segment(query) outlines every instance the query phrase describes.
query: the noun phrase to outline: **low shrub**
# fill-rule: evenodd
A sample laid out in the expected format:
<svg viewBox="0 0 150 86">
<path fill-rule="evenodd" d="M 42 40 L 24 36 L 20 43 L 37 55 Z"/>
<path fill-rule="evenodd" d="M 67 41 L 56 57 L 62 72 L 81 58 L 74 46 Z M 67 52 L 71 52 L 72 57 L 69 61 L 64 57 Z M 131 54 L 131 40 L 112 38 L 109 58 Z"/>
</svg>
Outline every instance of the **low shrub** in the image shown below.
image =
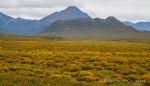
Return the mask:
<svg viewBox="0 0 150 86">
<path fill-rule="evenodd" d="M 101 66 L 101 62 L 94 62 L 93 65 L 96 66 Z"/>
<path fill-rule="evenodd" d="M 75 67 L 70 67 L 69 66 L 68 71 L 72 72 L 76 72 L 81 70 L 81 68 L 77 66 L 73 66 Z"/>
<path fill-rule="evenodd" d="M 147 67 L 146 70 L 149 71 L 150 71 L 150 67 Z"/>
<path fill-rule="evenodd" d="M 134 75 L 129 75 L 124 78 L 131 81 L 133 81 L 139 80 L 139 77 Z"/>
<path fill-rule="evenodd" d="M 86 82 L 98 81 L 99 79 L 99 77 L 95 76 L 92 72 L 80 71 L 81 72 L 77 72 L 77 80 L 80 81 L 88 81 Z"/>
<path fill-rule="evenodd" d="M 48 77 L 51 79 L 60 79 L 64 77 L 62 75 L 58 75 L 54 74 Z"/>
<path fill-rule="evenodd" d="M 59 67 L 63 67 L 64 65 L 64 63 L 56 63 L 52 66 L 59 68 Z"/>
<path fill-rule="evenodd" d="M 137 71 L 133 69 L 128 72 L 131 74 L 137 74 Z"/>
<path fill-rule="evenodd" d="M 96 66 L 95 69 L 98 70 L 103 70 L 103 67 L 99 66 Z"/>
<path fill-rule="evenodd" d="M 123 71 L 121 70 L 116 70 L 116 73 L 121 73 Z"/>
<path fill-rule="evenodd" d="M 90 70 L 94 68 L 90 65 L 83 65 L 81 66 L 82 70 Z"/>
<path fill-rule="evenodd" d="M 118 78 L 120 76 L 117 74 L 113 74 L 112 76 L 111 74 L 111 78 Z"/>
<path fill-rule="evenodd" d="M 76 72 L 75 72 L 70 75 L 73 77 L 77 77 L 78 76 Z"/>
<path fill-rule="evenodd" d="M 129 71 L 125 70 L 122 70 L 121 73 L 123 75 L 129 75 L 130 74 Z"/>
<path fill-rule="evenodd" d="M 144 86 L 150 86 L 150 81 L 145 81 L 147 82 L 143 83 Z"/>
<path fill-rule="evenodd" d="M 2 67 L 3 71 L 8 72 L 9 71 L 9 67 L 3 67 L 3 69 Z"/>
<path fill-rule="evenodd" d="M 138 73 L 141 75 L 147 74 L 147 71 L 145 69 L 141 68 L 142 69 L 138 69 Z"/>
<path fill-rule="evenodd" d="M 9 66 L 9 70 L 14 71 L 21 69 L 20 68 L 16 66 L 11 66 L 10 68 Z"/>
<path fill-rule="evenodd" d="M 107 62 L 103 61 L 101 63 L 102 66 L 107 67 L 109 64 Z"/>
</svg>

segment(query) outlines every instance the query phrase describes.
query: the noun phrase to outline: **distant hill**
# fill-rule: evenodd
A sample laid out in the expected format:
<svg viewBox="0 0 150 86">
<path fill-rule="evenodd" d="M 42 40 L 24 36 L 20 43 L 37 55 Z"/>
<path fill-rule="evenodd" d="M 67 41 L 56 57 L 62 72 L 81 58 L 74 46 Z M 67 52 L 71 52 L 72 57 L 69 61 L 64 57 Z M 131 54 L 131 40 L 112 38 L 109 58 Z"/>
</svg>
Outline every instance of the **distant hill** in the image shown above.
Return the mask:
<svg viewBox="0 0 150 86">
<path fill-rule="evenodd" d="M 129 26 L 131 26 L 137 29 L 137 30 L 141 30 L 150 31 L 150 22 L 139 22 L 134 24 L 134 23 L 127 21 L 123 22 L 123 23 Z"/>
<path fill-rule="evenodd" d="M 89 18 L 91 17 L 87 14 L 81 11 L 81 10 L 74 6 L 71 6 L 67 8 L 66 9 L 59 12 L 56 12 L 43 18 L 40 20 L 39 19 L 39 23 L 34 27 L 32 28 L 27 32 L 30 33 L 31 31 L 31 34 L 35 34 L 42 30 L 44 28 L 48 26 L 52 23 L 57 20 L 66 20 L 80 18 Z"/>
<path fill-rule="evenodd" d="M 128 26 L 124 24 L 120 21 L 118 20 L 114 17 L 108 17 L 107 19 L 103 19 L 97 18 L 94 19 L 90 18 L 83 18 L 67 20 L 59 20 L 53 23 L 52 24 L 41 31 L 40 32 L 39 34 L 44 34 L 52 36 L 60 36 L 60 35 L 62 36 L 67 34 L 69 36 L 73 36 L 73 35 L 77 36 L 82 35 L 91 36 L 89 35 L 93 34 L 97 36 L 100 34 L 102 34 L 106 33 L 106 35 L 109 34 L 113 34 L 113 33 L 117 34 L 117 33 L 121 34 L 128 33 L 136 33 L 140 31 L 138 31 L 132 27 L 130 26 Z"/>
<path fill-rule="evenodd" d="M 13 18 L 4 14 L 0 12 L 0 32 L 11 34 L 24 35 L 31 35 L 39 33 L 42 29 L 48 26 L 52 23 L 57 20 L 65 20 L 79 18 L 89 18 L 91 17 L 87 14 L 81 11 L 81 10 L 74 6 L 71 6 L 67 8 L 66 9 L 59 12 L 52 13 L 52 14 L 45 17 L 40 20 L 30 20 L 19 18 Z"/>
</svg>

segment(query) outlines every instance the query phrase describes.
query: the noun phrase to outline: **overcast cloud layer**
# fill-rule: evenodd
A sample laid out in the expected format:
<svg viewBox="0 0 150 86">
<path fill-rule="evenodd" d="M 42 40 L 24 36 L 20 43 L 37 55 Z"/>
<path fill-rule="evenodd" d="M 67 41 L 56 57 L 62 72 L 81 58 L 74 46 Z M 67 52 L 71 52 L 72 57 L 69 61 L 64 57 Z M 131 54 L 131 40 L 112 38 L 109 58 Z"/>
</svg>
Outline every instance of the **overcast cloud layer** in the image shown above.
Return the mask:
<svg viewBox="0 0 150 86">
<path fill-rule="evenodd" d="M 11 16 L 15 18 L 19 17 L 29 19 L 40 19 L 44 17 L 53 13 L 54 12 L 63 10 L 69 6 L 75 6 L 82 10 L 83 12 L 88 13 L 91 17 L 96 18 L 94 17 L 104 18 L 104 19 L 109 16 L 113 16 L 122 21 L 129 21 L 133 22 L 146 21 L 150 21 L 150 5 L 149 0 L 0 0 L 0 12 L 1 12 L 7 15 Z"/>
</svg>

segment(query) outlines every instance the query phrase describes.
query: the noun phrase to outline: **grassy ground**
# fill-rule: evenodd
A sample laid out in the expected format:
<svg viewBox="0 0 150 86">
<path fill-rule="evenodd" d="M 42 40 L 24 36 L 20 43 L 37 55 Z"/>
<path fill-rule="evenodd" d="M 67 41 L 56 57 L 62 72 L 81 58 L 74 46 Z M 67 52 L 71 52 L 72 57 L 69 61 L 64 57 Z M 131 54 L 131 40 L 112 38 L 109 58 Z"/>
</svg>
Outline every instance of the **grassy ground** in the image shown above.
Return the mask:
<svg viewBox="0 0 150 86">
<path fill-rule="evenodd" d="M 145 41 L 150 40 L 150 32 L 146 32 L 132 33 L 110 33 L 112 32 L 108 33 L 104 32 L 104 33 L 100 31 L 98 32 L 85 32 L 87 33 L 83 32 L 70 31 L 66 32 L 62 32 L 58 34 L 59 33 L 45 34 L 39 34 L 41 35 L 52 36 L 56 36 L 64 38 L 70 40 L 126 40 L 133 41 L 131 40 L 136 41 L 142 41 L 140 40 L 144 41 L 143 40 Z"/>
<path fill-rule="evenodd" d="M 62 40 L 62 38 L 51 37 L 27 36 L 20 36 L 2 35 L 1 33 L 0 42 L 0 86 L 132 86 L 149 86 L 150 84 L 150 40 L 146 39 L 140 40 L 125 40 L 127 39 L 122 40 L 116 39 L 118 40 L 102 40 L 104 41 L 96 40 L 75 40 L 77 41 Z"/>
</svg>

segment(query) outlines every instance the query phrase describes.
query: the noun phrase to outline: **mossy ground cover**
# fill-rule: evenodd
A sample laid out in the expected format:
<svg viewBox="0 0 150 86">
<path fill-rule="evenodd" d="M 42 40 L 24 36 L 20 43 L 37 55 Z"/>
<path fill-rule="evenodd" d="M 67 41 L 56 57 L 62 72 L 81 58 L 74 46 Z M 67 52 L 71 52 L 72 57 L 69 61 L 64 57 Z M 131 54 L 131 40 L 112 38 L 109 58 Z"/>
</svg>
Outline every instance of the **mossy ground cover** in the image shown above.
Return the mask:
<svg viewBox="0 0 150 86">
<path fill-rule="evenodd" d="M 35 40 L 34 41 L 28 40 L 27 41 L 23 40 L 18 40 L 20 41 L 14 40 L 15 41 L 7 40 L 1 40 L 0 43 L 0 86 L 132 86 L 150 86 L 150 46 L 149 41 L 132 42 L 122 41 L 96 41 L 92 40 L 84 41 L 58 41 L 54 40 L 46 41 L 48 40 L 43 41 L 39 41 Z"/>
</svg>

